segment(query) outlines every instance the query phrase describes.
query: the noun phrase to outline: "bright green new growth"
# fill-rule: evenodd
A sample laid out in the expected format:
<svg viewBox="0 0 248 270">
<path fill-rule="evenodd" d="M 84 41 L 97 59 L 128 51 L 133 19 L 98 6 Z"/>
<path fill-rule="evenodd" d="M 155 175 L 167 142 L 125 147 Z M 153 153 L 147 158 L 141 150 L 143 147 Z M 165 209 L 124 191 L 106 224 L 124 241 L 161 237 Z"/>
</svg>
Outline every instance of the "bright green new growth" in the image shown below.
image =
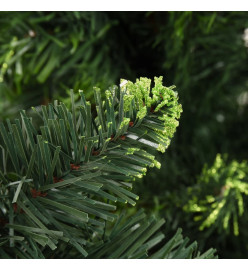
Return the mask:
<svg viewBox="0 0 248 270">
<path fill-rule="evenodd" d="M 163 240 L 164 235 L 158 231 L 165 220 L 156 221 L 153 217 L 147 220 L 144 213 L 140 212 L 120 228 L 121 220 L 115 212 L 115 202 L 134 204 L 139 197 L 131 191 L 133 179 L 144 175 L 148 167 L 160 166 L 153 155 L 156 149 L 165 151 L 176 128 L 182 107 L 177 102 L 177 95 L 170 89 L 162 86 L 161 82 L 162 78 L 156 80 L 155 86 L 150 96 L 149 80 L 142 78 L 134 84 L 130 82 L 120 88 L 113 87 L 106 92 L 106 100 L 102 101 L 100 89 L 94 88 L 97 115 L 93 118 L 91 104 L 84 99 L 83 91 L 79 91 L 81 103 L 75 104 L 73 92 L 71 90 L 71 111 L 62 103 L 55 101 L 54 105 L 42 106 L 40 112 L 34 108 L 35 116 L 42 121 L 38 130 L 25 111 L 21 111 L 21 120 L 16 119 L 14 123 L 7 121 L 7 125 L 0 123 L 0 182 L 0 215 L 2 227 L 0 233 L 0 253 L 2 258 L 47 258 L 51 256 L 58 258 L 67 258 L 65 256 L 99 258 L 138 258 L 151 257 L 156 258 L 179 257 L 184 258 L 201 257 L 196 251 L 196 242 L 186 248 L 188 240 L 183 239 L 180 232 L 155 254 L 149 254 L 149 250 Z M 116 222 L 110 234 L 106 234 L 106 224 L 108 222 Z M 214 250 L 209 250 L 203 257 L 214 257 Z M 158 99 L 161 91 L 163 100 Z M 166 100 L 164 106 L 159 105 Z M 115 252 L 107 252 L 114 248 Z M 120 241 L 125 244 L 119 246 Z M 66 252 L 66 248 L 72 252 Z"/>
<path fill-rule="evenodd" d="M 160 139 L 157 149 L 159 151 L 164 152 L 170 143 L 170 139 L 173 135 L 179 123 L 177 119 L 179 119 L 182 111 L 182 108 L 180 104 L 178 104 L 178 99 L 177 92 L 173 91 L 176 86 L 167 87 L 163 86 L 162 82 L 163 76 L 153 78 L 156 85 L 150 90 L 151 86 L 151 80 L 146 78 L 141 78 L 136 80 L 136 84 L 129 81 L 121 80 L 121 90 L 125 95 L 127 94 L 126 98 L 124 98 L 124 108 L 128 111 L 133 99 L 136 106 L 137 111 L 138 109 L 137 118 L 142 120 L 150 109 L 150 111 L 159 112 L 162 108 L 163 114 L 157 118 L 163 122 L 163 129 L 161 126 L 158 128 L 154 127 L 153 130 L 157 133 L 155 136 Z"/>
<path fill-rule="evenodd" d="M 238 217 L 242 216 L 244 212 L 244 202 L 247 198 L 248 193 L 247 170 L 247 161 L 240 162 L 234 161 L 228 164 L 226 163 L 227 156 L 222 157 L 218 154 L 212 167 L 209 168 L 205 166 L 196 186 L 188 190 L 191 199 L 184 209 L 186 211 L 197 213 L 195 217 L 195 221 L 201 222 L 199 229 L 202 230 L 211 227 L 217 228 L 221 232 L 225 232 L 229 233 L 231 225 L 232 225 L 234 235 L 238 235 L 239 233 Z"/>
</svg>

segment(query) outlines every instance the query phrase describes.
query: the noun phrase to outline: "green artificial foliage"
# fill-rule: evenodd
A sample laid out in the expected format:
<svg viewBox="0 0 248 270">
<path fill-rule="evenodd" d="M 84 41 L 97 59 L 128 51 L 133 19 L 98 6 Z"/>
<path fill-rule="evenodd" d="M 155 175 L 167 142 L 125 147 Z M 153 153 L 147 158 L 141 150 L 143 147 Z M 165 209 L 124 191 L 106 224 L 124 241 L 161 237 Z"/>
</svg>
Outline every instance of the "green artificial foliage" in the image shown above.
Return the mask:
<svg viewBox="0 0 248 270">
<path fill-rule="evenodd" d="M 131 74 L 128 62 L 123 55 L 126 47 L 123 47 L 123 53 L 118 43 L 121 41 L 129 47 L 131 43 L 124 38 L 120 38 L 115 29 L 119 22 L 118 20 L 103 12 L 1 12 L 0 21 L 0 98 L 6 101 L 0 103 L 0 118 L 6 118 L 15 115 L 20 109 L 20 104 L 22 104 L 21 109 L 40 104 L 47 104 L 56 96 L 64 96 L 69 87 L 76 89 L 91 89 L 95 84 L 103 89 L 115 82 L 116 84 L 120 76 L 120 70 L 123 75 Z M 85 95 L 92 98 L 92 91 L 86 91 Z"/>
<path fill-rule="evenodd" d="M 85 257 L 96 258 L 215 258 L 215 250 L 212 249 L 202 255 L 198 252 L 196 243 L 188 244 L 189 239 L 183 239 L 180 230 L 169 240 L 163 244 L 164 234 L 158 231 L 165 221 L 146 217 L 142 210 L 138 212 L 123 225 L 122 221 L 123 215 L 119 217 L 116 211 L 116 202 L 134 205 L 139 197 L 131 191 L 133 180 L 145 174 L 147 167 L 159 166 L 155 159 L 154 151 L 165 151 L 178 125 L 178 120 L 182 111 L 176 92 L 162 85 L 162 77 L 155 79 L 155 86 L 150 90 L 151 80 L 142 77 L 134 83 L 122 79 L 120 88 L 114 86 L 105 92 L 106 98 L 102 100 L 99 88 L 94 88 L 96 107 L 96 111 L 92 110 L 90 102 L 86 101 L 82 90 L 80 91 L 81 101 L 79 105 L 75 104 L 73 91 L 71 91 L 71 111 L 62 103 L 57 101 L 47 106 L 42 106 L 40 110 L 33 108 L 40 120 L 39 129 L 34 126 L 33 119 L 21 110 L 21 118 L 14 121 L 0 124 L 1 159 L 0 168 L 1 185 L 0 190 L 1 197 L 0 206 L 1 211 L 0 252 L 2 258 L 81 258 Z M 113 222 L 118 218 L 109 233 L 106 229 L 108 222 Z"/>
<path fill-rule="evenodd" d="M 200 230 L 209 229 L 211 230 L 216 229 L 221 234 L 227 233 L 228 234 L 232 233 L 237 236 L 239 233 L 239 227 L 238 222 L 243 215 L 246 209 L 248 190 L 247 172 L 248 172 L 247 160 L 240 163 L 236 161 L 232 161 L 231 163 L 227 164 L 227 156 L 222 157 L 218 154 L 214 163 L 210 168 L 206 164 L 195 186 L 188 188 L 189 198 L 188 204 L 183 207 L 186 212 L 196 213 L 194 219 L 199 225 Z"/>
<path fill-rule="evenodd" d="M 19 111 L 24 109 L 32 120 L 35 129 L 42 135 L 39 127 L 45 121 L 29 108 L 33 106 L 42 115 L 41 104 L 46 105 L 57 99 L 64 102 L 65 106 L 70 107 L 69 89 L 84 89 L 85 98 L 91 101 L 94 118 L 97 110 L 92 85 L 102 88 L 101 95 L 105 100 L 105 91 L 111 84 L 117 84 L 120 76 L 132 81 L 139 77 L 153 77 L 157 74 L 164 76 L 168 84 L 176 84 L 184 112 L 180 119 L 180 125 L 169 148 L 165 153 L 157 153 L 155 165 L 161 164 L 162 169 L 154 168 L 148 171 L 147 175 L 140 181 L 138 177 L 132 192 L 136 194 L 143 194 L 136 203 L 137 209 L 144 208 L 148 215 L 155 214 L 157 218 L 166 218 L 165 234 L 175 232 L 181 226 L 185 234 L 192 240 L 196 240 L 202 250 L 215 246 L 221 258 L 246 258 L 248 234 L 246 227 L 248 217 L 244 207 L 244 213 L 239 217 L 239 208 L 235 207 L 229 220 L 227 230 L 223 229 L 223 222 L 218 222 L 199 231 L 201 221 L 195 222 L 193 218 L 198 213 L 186 212 L 184 208 L 192 198 L 187 189 L 195 190 L 195 186 L 204 165 L 213 163 L 217 153 L 227 153 L 230 160 L 236 160 L 240 165 L 247 157 L 248 142 L 247 137 L 248 127 L 247 122 L 248 106 L 247 69 L 248 53 L 248 12 L 0 12 L 0 120 L 9 118 L 13 120 Z M 233 216 L 238 216 L 239 236 L 234 235 Z M 75 107 L 80 105 L 80 95 L 75 92 Z M 130 96 L 125 95 L 125 110 L 127 109 Z M 136 213 L 136 208 L 128 208 L 128 215 Z M 204 220 L 212 209 L 211 207 L 202 215 Z M 157 143 L 162 151 L 166 149 L 165 145 Z M 217 191 L 221 183 L 214 182 Z M 139 111 L 139 116 L 145 113 L 144 109 Z M 229 162 L 224 164 L 229 168 Z"/>
</svg>

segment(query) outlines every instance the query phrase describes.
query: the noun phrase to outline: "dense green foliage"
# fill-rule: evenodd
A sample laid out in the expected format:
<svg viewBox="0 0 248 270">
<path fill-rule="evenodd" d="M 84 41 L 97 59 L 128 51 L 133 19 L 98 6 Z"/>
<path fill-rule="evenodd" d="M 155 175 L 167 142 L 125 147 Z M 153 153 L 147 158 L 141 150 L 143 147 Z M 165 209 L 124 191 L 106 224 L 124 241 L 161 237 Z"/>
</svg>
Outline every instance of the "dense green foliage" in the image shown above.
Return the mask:
<svg viewBox="0 0 248 270">
<path fill-rule="evenodd" d="M 121 37 L 114 30 L 119 21 L 114 18 L 110 18 L 106 13 L 68 12 L 21 12 L 14 15 L 10 12 L 2 12 L 0 19 L 1 28 L 0 31 L 0 63 L 1 67 L 0 76 L 0 97 L 5 101 L 0 110 L 1 117 L 7 117 L 13 113 L 13 105 L 21 103 L 25 104 L 26 108 L 42 103 L 45 104 L 57 94 L 63 94 L 68 88 L 79 89 L 90 89 L 94 86 L 99 86 L 104 89 L 114 83 L 117 83 L 121 77 L 127 74 L 131 75 L 131 71 L 125 56 L 125 47 L 122 52 L 118 42 L 129 44 L 125 37 Z M 92 91 L 88 91 L 85 96 L 92 96 Z M 9 105 L 6 100 L 10 100 L 14 104 Z M 131 79 L 136 78 L 135 73 Z"/>
<path fill-rule="evenodd" d="M 226 164 L 219 154 L 217 156 L 215 162 L 211 168 L 205 167 L 195 186 L 188 189 L 189 195 L 191 198 L 188 203 L 184 208 L 187 211 L 198 214 L 193 219 L 200 222 L 199 230 L 203 230 L 209 227 L 214 227 L 221 234 L 226 233 L 230 233 L 230 221 L 232 221 L 233 235 L 239 235 L 238 217 L 242 217 L 244 213 L 244 205 L 247 205 L 248 185 L 246 177 L 248 168 L 246 160 L 239 164 L 237 161 L 232 161 L 231 164 Z"/>
<path fill-rule="evenodd" d="M 248 100 L 247 96 L 247 45 L 248 12 L 242 12 L 48 12 L 30 12 L 14 13 L 4 12 L 0 18 L 0 62 L 1 66 L 0 99 L 0 118 L 13 117 L 20 108 L 24 109 L 42 104 L 46 104 L 53 98 L 58 98 L 68 104 L 68 89 L 83 89 L 86 97 L 93 101 L 92 85 L 96 85 L 105 90 L 113 83 L 118 85 L 120 77 L 131 80 L 141 76 L 150 77 L 163 75 L 167 84 L 176 84 L 181 103 L 184 109 L 177 132 L 169 148 L 164 155 L 157 155 L 157 159 L 163 165 L 161 170 L 151 169 L 145 178 L 134 186 L 134 193 L 141 195 L 135 209 L 145 208 L 147 212 L 167 220 L 166 233 L 175 233 L 180 226 L 190 239 L 197 240 L 203 250 L 214 246 L 222 258 L 247 258 L 247 246 L 248 236 L 246 232 L 246 226 L 248 219 L 245 197 L 240 189 L 240 185 L 229 193 L 228 204 L 223 208 L 214 224 L 200 227 L 202 223 L 223 198 L 218 196 L 227 181 L 232 182 L 238 179 L 238 171 L 242 170 L 243 178 L 239 180 L 246 185 L 247 180 L 246 165 L 248 141 L 247 109 Z M 211 175 L 212 166 L 218 153 L 229 156 L 221 168 Z M 205 211 L 201 212 L 202 220 L 193 220 L 197 213 L 191 213 L 190 207 L 195 204 L 205 207 Z M 208 202 L 201 196 L 214 196 L 215 202 Z M 223 226 L 224 217 L 230 215 L 225 230 Z M 241 196 L 244 200 L 244 210 L 240 209 Z M 224 175 L 229 171 L 230 175 L 230 181 Z M 207 178 L 212 179 L 210 185 L 205 182 Z M 233 225 L 240 230 L 234 234 Z M 199 186 L 205 186 L 204 195 Z M 238 199 L 233 193 L 241 194 Z M 213 184 L 216 188 L 216 193 L 212 189 Z M 232 211 L 227 205 L 233 205 Z M 130 212 L 135 212 L 134 207 Z"/>
<path fill-rule="evenodd" d="M 73 90 L 71 94 L 71 111 L 62 103 L 55 101 L 54 105 L 42 106 L 42 112 L 35 112 L 42 121 L 39 128 L 35 128 L 32 118 L 22 111 L 20 120 L 16 119 L 14 123 L 7 121 L 7 127 L 1 122 L 0 127 L 1 156 L 0 171 L 1 186 L 0 190 L 1 224 L 0 239 L 1 243 L 0 254 L 2 258 L 80 258 L 84 257 L 99 258 L 215 258 L 213 249 L 201 255 L 195 242 L 187 246 L 189 239 L 183 239 L 180 230 L 161 247 L 157 247 L 165 236 L 157 230 L 165 223 L 163 219 L 157 220 L 153 217 L 146 219 L 144 212 L 140 211 L 120 226 L 123 216 L 122 214 L 113 227 L 106 235 L 106 222 L 114 222 L 118 216 L 114 203 L 119 202 L 134 205 L 139 196 L 131 192 L 133 180 L 146 172 L 146 167 L 160 166 L 152 153 L 156 150 L 163 152 L 168 146 L 178 124 L 178 119 L 182 110 L 177 101 L 177 93 L 170 87 L 163 87 L 161 78 L 155 78 L 155 84 L 150 93 L 151 80 L 142 78 L 134 83 L 123 80 L 120 87 L 113 87 L 106 91 L 106 99 L 102 101 L 100 88 L 94 88 L 97 115 L 93 117 L 90 103 L 85 100 L 84 93 L 80 91 L 81 101 L 79 105 L 75 104 Z M 149 252 L 154 247 L 155 251 Z"/>
</svg>

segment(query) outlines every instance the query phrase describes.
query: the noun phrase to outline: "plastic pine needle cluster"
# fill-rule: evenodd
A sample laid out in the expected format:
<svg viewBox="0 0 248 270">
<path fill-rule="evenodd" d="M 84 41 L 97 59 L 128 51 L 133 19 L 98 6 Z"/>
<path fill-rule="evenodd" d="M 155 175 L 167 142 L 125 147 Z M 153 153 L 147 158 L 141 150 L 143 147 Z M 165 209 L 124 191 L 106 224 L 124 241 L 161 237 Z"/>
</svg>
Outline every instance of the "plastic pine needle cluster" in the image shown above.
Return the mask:
<svg viewBox="0 0 248 270">
<path fill-rule="evenodd" d="M 150 92 L 151 79 L 141 78 L 134 83 L 122 80 L 119 88 L 114 86 L 105 92 L 106 99 L 102 100 L 100 89 L 94 88 L 96 110 L 92 110 L 91 104 L 85 100 L 83 91 L 79 91 L 81 101 L 75 104 L 73 91 L 71 91 L 71 110 L 57 101 L 47 106 L 42 106 L 40 110 L 33 108 L 38 121 L 27 115 L 25 111 L 21 111 L 21 117 L 12 123 L 8 120 L 0 125 L 0 253 L 2 258 L 157 258 L 213 258 L 215 251 L 211 249 L 202 255 L 198 252 L 196 242 L 188 246 L 188 239 L 183 239 L 180 229 L 170 240 L 163 242 L 165 236 L 160 230 L 165 220 L 157 220 L 153 217 L 147 218 L 142 209 L 126 221 L 123 215 L 118 216 L 116 209 L 116 202 L 134 204 L 139 197 L 132 192 L 132 182 L 146 173 L 147 167 L 160 166 L 154 155 L 156 150 L 163 152 L 168 146 L 177 126 L 182 109 L 173 87 L 162 86 L 162 77 L 155 79 L 155 85 Z M 106 224 L 112 224 L 112 229 L 106 229 Z M 39 120 L 41 124 L 37 127 Z"/>
<path fill-rule="evenodd" d="M 208 231 L 216 230 L 221 233 L 232 233 L 237 236 L 239 233 L 239 219 L 244 213 L 244 206 L 247 202 L 248 189 L 247 176 L 248 167 L 247 166 L 247 160 L 240 163 L 234 160 L 228 164 L 226 155 L 222 156 L 218 154 L 212 167 L 205 166 L 201 175 L 198 180 L 197 184 L 195 186 L 188 189 L 188 193 L 190 197 L 189 203 L 185 206 L 183 210 L 195 213 L 195 221 L 199 223 L 199 229 L 202 230 L 210 230 Z"/>
</svg>

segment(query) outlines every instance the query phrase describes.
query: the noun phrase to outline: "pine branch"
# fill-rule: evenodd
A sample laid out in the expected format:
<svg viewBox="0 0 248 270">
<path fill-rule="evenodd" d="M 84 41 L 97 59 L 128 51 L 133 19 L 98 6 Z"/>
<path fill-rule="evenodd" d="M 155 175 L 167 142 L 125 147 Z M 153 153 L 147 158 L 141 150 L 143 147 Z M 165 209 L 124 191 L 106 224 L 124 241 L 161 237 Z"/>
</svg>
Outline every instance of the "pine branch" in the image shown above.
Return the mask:
<svg viewBox="0 0 248 270">
<path fill-rule="evenodd" d="M 218 258 L 215 254 L 215 250 L 211 249 L 202 254 L 197 249 L 197 242 L 188 245 L 189 239 L 187 238 L 183 239 L 182 230 L 178 229 L 174 236 L 170 239 L 166 239 L 166 242 L 164 241 L 165 235 L 158 230 L 163 226 L 165 222 L 163 219 L 158 221 L 153 216 L 148 219 L 142 209 L 123 224 L 119 224 L 124 216 L 121 216 L 116 223 L 116 225 L 107 238 L 101 245 L 95 247 L 91 250 L 89 250 L 89 258 L 106 258 L 115 259 L 119 258 L 126 259 L 141 259 L 145 258 L 152 259 L 171 259 L 212 258 Z"/>
<path fill-rule="evenodd" d="M 146 216 L 143 209 L 142 209 L 128 219 L 124 213 L 121 214 L 110 233 L 103 240 L 93 243 L 88 249 L 89 254 L 88 258 L 93 259 L 106 258 L 110 259 L 114 258 L 127 259 L 213 259 L 218 258 L 214 249 L 210 249 L 203 253 L 199 253 L 196 241 L 190 244 L 189 243 L 189 239 L 182 236 L 182 230 L 178 229 L 174 235 L 170 238 L 167 237 L 160 231 L 165 222 L 163 219 L 158 221 L 153 216 L 149 218 Z M 21 246 L 19 241 L 16 246 L 12 251 L 16 254 L 17 258 L 71 258 L 73 253 L 73 258 L 82 258 L 82 255 L 74 249 L 68 249 L 68 245 L 60 245 L 59 248 L 51 252 L 47 249 L 42 250 L 29 237 L 29 242 L 23 242 Z M 1 258 L 10 258 L 6 252 L 0 247 Z M 43 233 L 36 229 L 35 229 L 36 232 Z"/>
<path fill-rule="evenodd" d="M 247 200 L 248 191 L 247 174 L 247 161 L 238 162 L 233 159 L 228 165 L 227 160 L 227 155 L 222 156 L 218 154 L 213 165 L 210 168 L 206 165 L 205 165 L 196 185 L 188 189 L 189 201 L 184 207 L 184 210 L 188 212 L 194 213 L 194 221 L 199 224 L 199 230 L 205 230 L 209 234 L 216 230 L 223 235 L 232 233 L 236 236 L 239 236 L 239 226 L 240 218 L 245 212 L 245 207 Z"/>
<path fill-rule="evenodd" d="M 163 87 L 161 78 L 155 78 L 155 85 L 150 93 L 150 80 L 141 77 L 135 84 L 122 80 L 120 89 L 114 87 L 106 92 L 106 101 L 101 100 L 100 89 L 94 88 L 95 94 L 97 116 L 93 116 L 90 103 L 86 101 L 82 91 L 80 91 L 81 101 L 80 105 L 75 104 L 72 91 L 72 106 L 71 111 L 62 103 L 55 101 L 54 105 L 42 106 L 41 112 L 35 111 L 43 122 L 38 129 L 24 111 L 21 112 L 21 120 L 16 119 L 14 123 L 0 124 L 1 154 L 3 158 L 1 164 L 1 200 L 2 218 L 5 222 L 3 238 L 4 246 L 8 238 L 10 247 L 15 247 L 18 241 L 23 241 L 23 237 L 33 245 L 37 245 L 55 250 L 61 241 L 71 245 L 84 256 L 88 255 L 87 248 L 94 242 L 102 239 L 106 221 L 114 221 L 118 216 L 112 212 L 117 209 L 111 202 L 121 202 L 135 205 L 135 200 L 139 198 L 129 190 L 133 187 L 131 181 L 145 173 L 147 167 L 159 166 L 154 157 L 155 150 L 164 152 L 168 146 L 177 126 L 181 111 L 181 107 L 177 102 L 177 94 L 169 87 Z"/>
</svg>

